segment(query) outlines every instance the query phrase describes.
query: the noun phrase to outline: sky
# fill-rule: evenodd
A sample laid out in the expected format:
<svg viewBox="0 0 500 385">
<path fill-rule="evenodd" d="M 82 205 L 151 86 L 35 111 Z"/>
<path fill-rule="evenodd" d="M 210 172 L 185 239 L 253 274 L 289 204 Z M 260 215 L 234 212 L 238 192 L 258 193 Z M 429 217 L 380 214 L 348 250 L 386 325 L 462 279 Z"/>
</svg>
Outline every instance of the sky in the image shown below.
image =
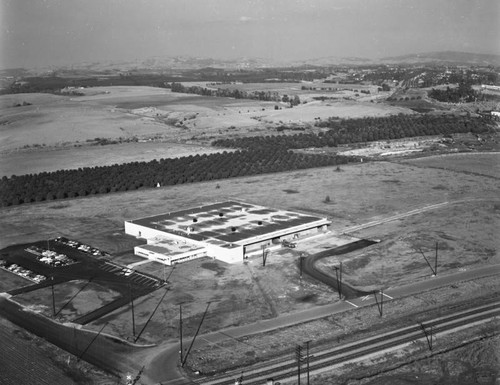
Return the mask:
<svg viewBox="0 0 500 385">
<path fill-rule="evenodd" d="M 441 51 L 457 51 L 477 53 L 500 54 L 500 0 L 0 0 L 0 68 L 35 68 L 76 64 L 90 62 L 144 60 L 153 57 L 189 56 L 222 59 L 232 59 L 241 57 L 293 61 L 329 57 L 353 57 L 377 58 L 414 53 Z"/>
</svg>

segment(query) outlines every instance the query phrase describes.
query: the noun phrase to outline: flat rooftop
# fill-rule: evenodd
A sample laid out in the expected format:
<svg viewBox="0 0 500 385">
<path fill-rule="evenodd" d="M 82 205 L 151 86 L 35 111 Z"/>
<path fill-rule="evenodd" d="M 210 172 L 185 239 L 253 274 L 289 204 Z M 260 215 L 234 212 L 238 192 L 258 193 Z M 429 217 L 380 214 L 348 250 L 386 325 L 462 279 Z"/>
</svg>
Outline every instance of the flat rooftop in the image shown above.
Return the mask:
<svg viewBox="0 0 500 385">
<path fill-rule="evenodd" d="M 233 201 L 227 201 L 154 216 L 133 220 L 127 222 L 173 234 L 180 235 L 195 240 L 219 245 L 230 244 L 244 244 L 246 240 L 266 234 L 288 229 L 303 225 L 319 226 L 330 223 L 326 218 L 286 210 L 274 209 L 252 204 Z"/>
</svg>

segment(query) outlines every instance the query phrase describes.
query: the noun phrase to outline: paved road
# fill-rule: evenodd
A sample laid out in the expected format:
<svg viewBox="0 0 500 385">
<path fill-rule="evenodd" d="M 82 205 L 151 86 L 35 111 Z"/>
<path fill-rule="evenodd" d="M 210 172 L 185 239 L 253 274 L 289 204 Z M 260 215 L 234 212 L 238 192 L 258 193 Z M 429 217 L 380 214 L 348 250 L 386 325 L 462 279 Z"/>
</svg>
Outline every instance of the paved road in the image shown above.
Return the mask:
<svg viewBox="0 0 500 385">
<path fill-rule="evenodd" d="M 372 245 L 377 242 L 366 240 L 359 240 L 344 245 L 320 252 L 305 258 L 304 266 L 304 273 L 329 286 L 333 287 L 339 293 L 339 285 L 336 278 L 331 275 L 324 272 L 317 268 L 315 263 L 321 259 L 344 254 Z M 341 282 L 341 295 L 347 299 L 356 298 L 370 293 L 355 288 L 344 282 Z M 341 275 L 339 280 L 342 281 Z"/>
<path fill-rule="evenodd" d="M 193 348 L 208 344 L 215 345 L 227 339 L 236 339 L 250 335 L 274 330 L 278 328 L 289 326 L 343 312 L 358 307 L 373 305 L 376 297 L 370 295 L 317 307 L 303 311 L 288 314 L 275 318 L 237 327 L 230 328 L 198 336 Z M 384 301 L 416 294 L 465 281 L 493 275 L 500 275 L 500 264 L 496 264 L 450 274 L 435 277 L 429 276 L 429 278 L 423 281 L 403 286 L 384 289 Z M 160 383 L 172 385 L 192 384 L 192 382 L 183 378 L 181 372 L 175 367 L 179 355 L 177 347 L 161 354 L 152 361 L 151 365 L 156 366 L 161 365 L 163 369 L 157 367 L 148 370 L 155 374 L 152 378 L 158 381 L 165 380 Z M 184 341 L 184 346 L 188 346 L 191 341 Z"/>
</svg>

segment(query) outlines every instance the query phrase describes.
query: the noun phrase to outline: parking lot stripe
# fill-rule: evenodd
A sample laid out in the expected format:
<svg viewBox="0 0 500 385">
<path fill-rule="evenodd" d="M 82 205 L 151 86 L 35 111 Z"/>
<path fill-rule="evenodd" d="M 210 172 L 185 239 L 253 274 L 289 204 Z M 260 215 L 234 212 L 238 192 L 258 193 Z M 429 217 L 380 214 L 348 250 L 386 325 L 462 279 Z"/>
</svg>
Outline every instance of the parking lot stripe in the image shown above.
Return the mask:
<svg viewBox="0 0 500 385">
<path fill-rule="evenodd" d="M 359 306 L 347 300 L 345 302 L 357 308 L 359 307 Z"/>
</svg>

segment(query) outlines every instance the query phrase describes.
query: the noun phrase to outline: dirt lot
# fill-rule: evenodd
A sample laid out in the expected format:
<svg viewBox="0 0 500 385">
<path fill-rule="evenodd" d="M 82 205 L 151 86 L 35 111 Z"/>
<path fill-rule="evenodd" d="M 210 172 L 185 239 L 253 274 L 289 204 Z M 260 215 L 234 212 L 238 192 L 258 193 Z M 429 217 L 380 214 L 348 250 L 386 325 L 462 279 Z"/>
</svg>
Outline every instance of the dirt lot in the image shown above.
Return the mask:
<svg viewBox="0 0 500 385">
<path fill-rule="evenodd" d="M 110 290 L 100 285 L 83 281 L 70 281 L 65 283 L 54 286 L 54 293 L 56 317 L 60 322 L 65 322 L 88 313 L 101 307 L 119 297 L 119 293 Z M 49 317 L 53 317 L 53 308 L 51 287 L 45 288 L 15 296 L 14 300 L 24 306 L 36 312 L 44 314 Z"/>
</svg>

